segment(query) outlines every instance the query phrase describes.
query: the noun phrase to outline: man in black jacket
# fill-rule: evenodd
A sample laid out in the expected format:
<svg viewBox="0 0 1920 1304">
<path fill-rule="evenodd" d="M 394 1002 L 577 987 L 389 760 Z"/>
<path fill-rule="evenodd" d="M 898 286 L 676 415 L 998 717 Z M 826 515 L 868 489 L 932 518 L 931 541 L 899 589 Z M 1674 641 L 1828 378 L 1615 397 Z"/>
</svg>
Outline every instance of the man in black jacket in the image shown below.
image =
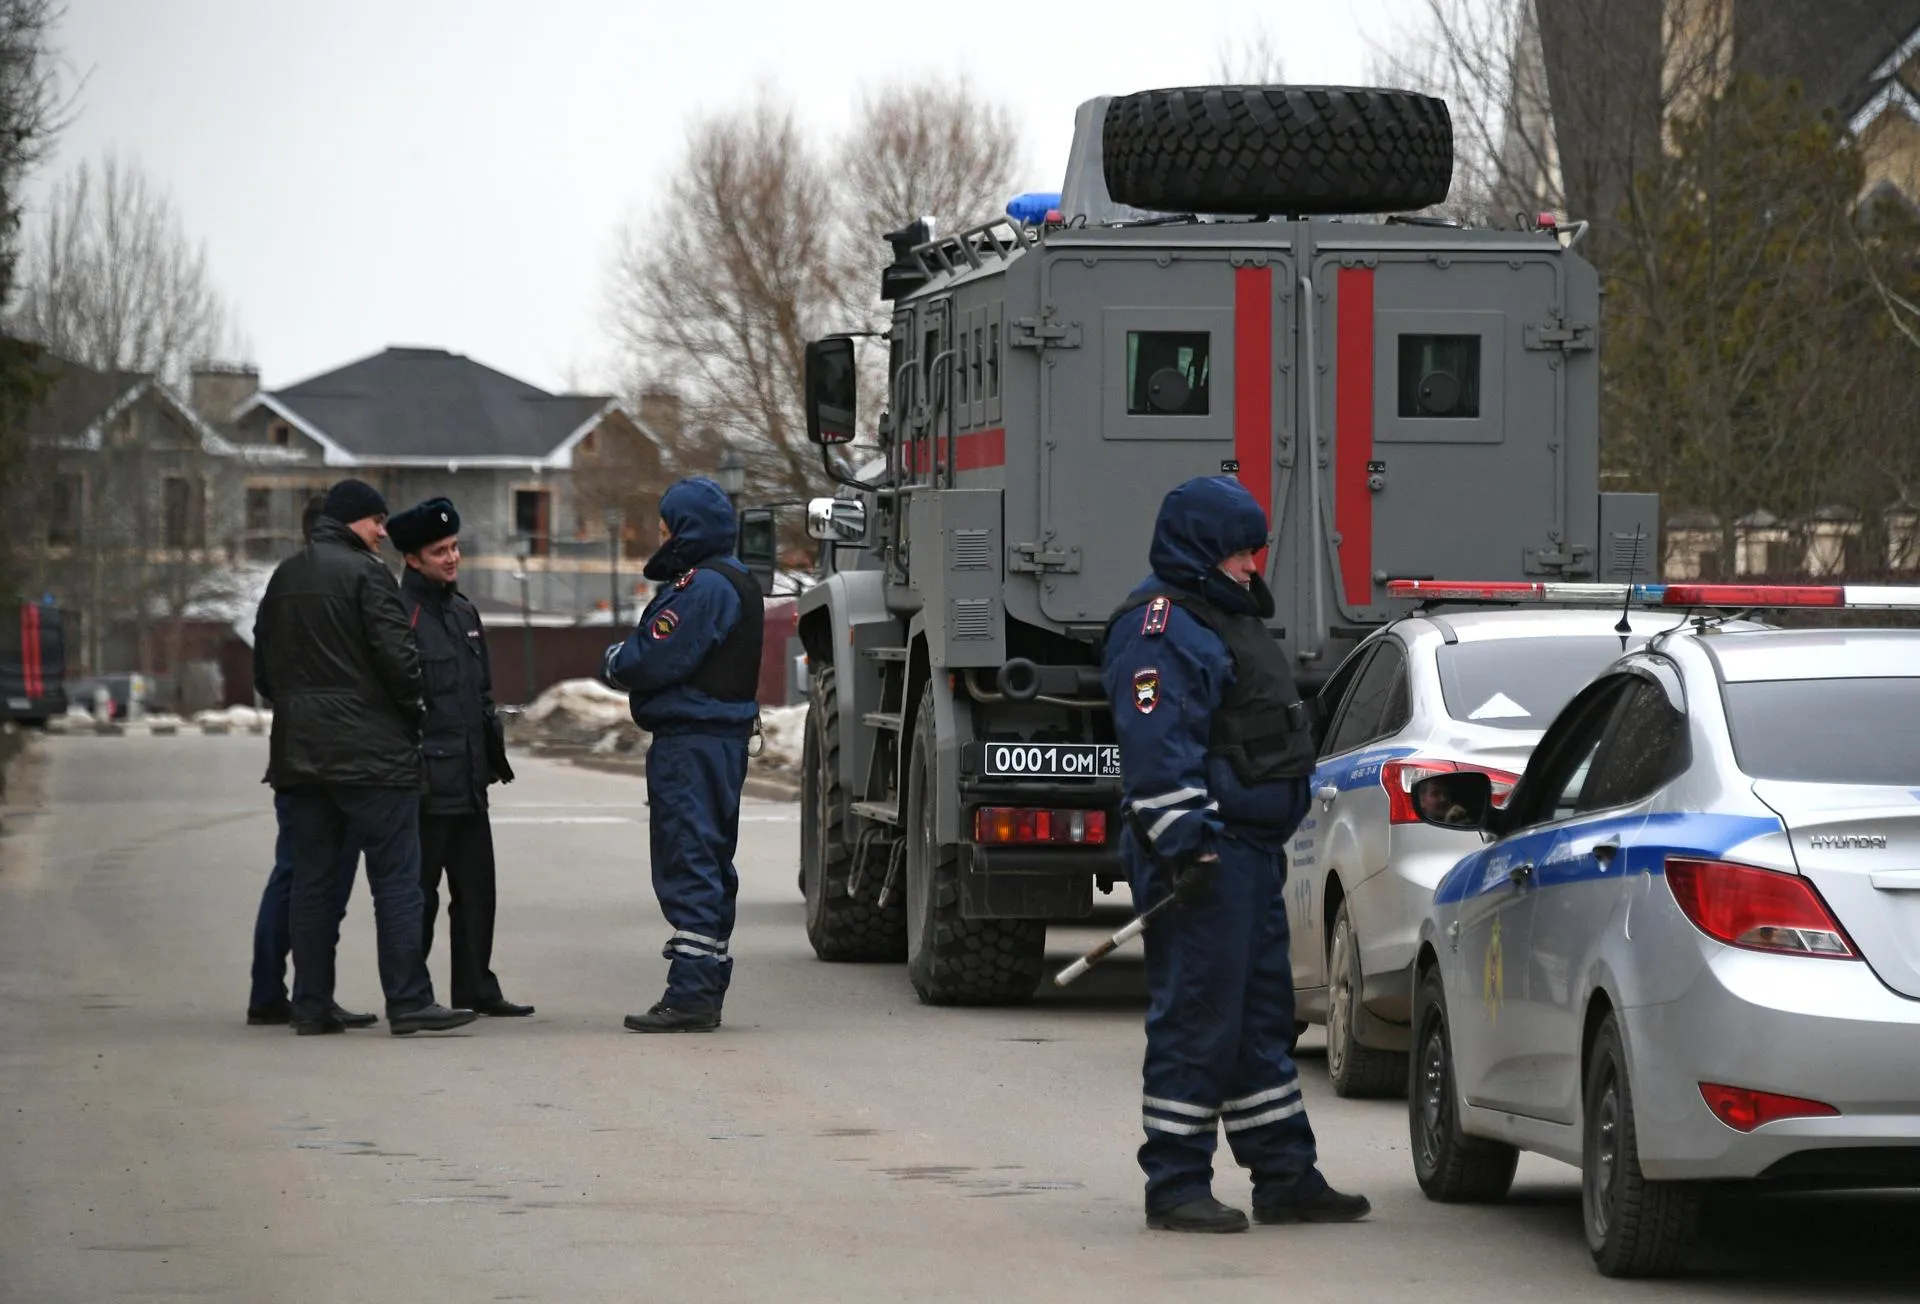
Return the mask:
<svg viewBox="0 0 1920 1304">
<path fill-rule="evenodd" d="M 476 1015 L 436 1005 L 421 946 L 419 811 L 422 690 L 418 654 L 397 584 L 375 551 L 384 532 L 387 505 L 376 489 L 350 478 L 331 487 L 308 546 L 276 567 L 255 619 L 256 679 L 275 706 L 268 777 L 276 792 L 287 792 L 294 845 L 292 898 L 293 1026 L 300 1035 L 341 1032 L 344 1026 L 333 1013 L 335 953 L 334 878 L 340 853 L 349 833 L 362 844 L 375 909 L 380 971 L 392 1034 L 462 1027 Z"/>
<path fill-rule="evenodd" d="M 419 650 L 426 700 L 424 755 L 426 778 L 420 817 L 424 952 L 430 955 L 443 870 L 447 879 L 452 1004 L 497 1018 L 532 1015 L 535 1007 L 508 1002 L 490 968 L 496 906 L 495 863 L 487 799 L 488 784 L 513 780 L 491 694 L 490 664 L 479 612 L 457 589 L 460 517 L 453 503 L 444 497 L 429 500 L 389 519 L 386 533 L 404 556 L 403 599 Z"/>
</svg>

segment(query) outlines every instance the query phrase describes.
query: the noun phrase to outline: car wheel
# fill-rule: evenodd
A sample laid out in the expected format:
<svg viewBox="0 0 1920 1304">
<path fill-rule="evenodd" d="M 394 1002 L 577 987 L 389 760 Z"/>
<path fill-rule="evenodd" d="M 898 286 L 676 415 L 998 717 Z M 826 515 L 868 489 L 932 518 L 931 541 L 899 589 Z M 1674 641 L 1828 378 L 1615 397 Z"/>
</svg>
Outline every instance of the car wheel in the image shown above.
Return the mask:
<svg viewBox="0 0 1920 1304">
<path fill-rule="evenodd" d="M 1453 1203 L 1491 1202 L 1502 1199 L 1511 1187 L 1520 1154 L 1515 1146 L 1466 1135 L 1460 1128 L 1444 992 L 1437 968 L 1429 968 L 1421 975 L 1416 1007 L 1416 1037 L 1409 1097 L 1410 1138 L 1417 1181 L 1431 1200 Z"/>
<path fill-rule="evenodd" d="M 1342 901 L 1336 912 L 1328 954 L 1327 1058 L 1329 1075 L 1336 1093 L 1343 1098 L 1394 1097 L 1406 1091 L 1408 1066 L 1406 1054 L 1364 1046 L 1357 1040 L 1355 1029 L 1363 987 L 1358 940 L 1347 902 Z"/>
<path fill-rule="evenodd" d="M 1668 1276 L 1678 1267 L 1696 1234 L 1701 1206 L 1701 1188 L 1688 1184 L 1646 1180 L 1639 1165 L 1631 1090 L 1617 1018 L 1609 1012 L 1595 1036 L 1584 1091 L 1582 1209 L 1584 1229 L 1592 1256 L 1602 1274 L 1611 1277 Z"/>
</svg>

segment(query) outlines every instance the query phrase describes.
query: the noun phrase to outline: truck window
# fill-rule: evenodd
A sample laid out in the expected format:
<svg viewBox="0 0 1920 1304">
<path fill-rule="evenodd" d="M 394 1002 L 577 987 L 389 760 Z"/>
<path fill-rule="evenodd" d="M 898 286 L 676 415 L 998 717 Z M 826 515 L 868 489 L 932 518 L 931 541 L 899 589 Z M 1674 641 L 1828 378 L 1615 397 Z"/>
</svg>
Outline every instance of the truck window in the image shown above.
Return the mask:
<svg viewBox="0 0 1920 1304">
<path fill-rule="evenodd" d="M 1127 338 L 1128 415 L 1207 415 L 1209 411 L 1209 332 L 1153 331 L 1129 331 Z"/>
<path fill-rule="evenodd" d="M 1480 336 L 1474 335 L 1401 334 L 1398 344 L 1398 417 L 1405 418 L 1446 419 L 1477 419 L 1480 415 Z"/>
</svg>

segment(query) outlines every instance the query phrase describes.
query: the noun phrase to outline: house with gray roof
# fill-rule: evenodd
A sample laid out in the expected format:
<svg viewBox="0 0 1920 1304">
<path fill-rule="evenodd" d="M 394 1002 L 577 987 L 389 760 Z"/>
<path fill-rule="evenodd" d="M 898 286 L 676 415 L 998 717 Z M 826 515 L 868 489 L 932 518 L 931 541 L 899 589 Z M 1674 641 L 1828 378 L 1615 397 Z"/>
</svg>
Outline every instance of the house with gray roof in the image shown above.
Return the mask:
<svg viewBox="0 0 1920 1304">
<path fill-rule="evenodd" d="M 635 600 L 641 560 L 653 548 L 653 508 L 666 485 L 664 449 L 652 431 L 609 395 L 553 394 L 462 355 L 436 348 L 393 347 L 283 389 L 254 391 L 225 415 L 224 435 L 248 461 L 239 510 L 244 553 L 252 561 L 274 561 L 296 547 L 300 517 L 308 497 L 347 475 L 379 487 L 394 511 L 435 495 L 451 498 L 462 515 L 462 588 L 490 612 L 519 611 L 522 573 L 529 605 L 538 612 L 582 616 L 610 605 L 616 585 L 624 608 Z"/>
</svg>

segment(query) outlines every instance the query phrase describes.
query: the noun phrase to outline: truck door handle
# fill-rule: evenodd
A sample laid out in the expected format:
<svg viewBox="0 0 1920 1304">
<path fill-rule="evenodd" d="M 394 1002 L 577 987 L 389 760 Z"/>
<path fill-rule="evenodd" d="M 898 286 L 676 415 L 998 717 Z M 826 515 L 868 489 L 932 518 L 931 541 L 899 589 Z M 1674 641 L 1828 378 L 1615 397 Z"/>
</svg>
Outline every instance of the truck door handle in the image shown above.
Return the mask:
<svg viewBox="0 0 1920 1304">
<path fill-rule="evenodd" d="M 1510 882 L 1517 886 L 1523 885 L 1532 880 L 1535 867 L 1530 863 L 1524 863 L 1511 870 L 1508 876 Z"/>
</svg>

